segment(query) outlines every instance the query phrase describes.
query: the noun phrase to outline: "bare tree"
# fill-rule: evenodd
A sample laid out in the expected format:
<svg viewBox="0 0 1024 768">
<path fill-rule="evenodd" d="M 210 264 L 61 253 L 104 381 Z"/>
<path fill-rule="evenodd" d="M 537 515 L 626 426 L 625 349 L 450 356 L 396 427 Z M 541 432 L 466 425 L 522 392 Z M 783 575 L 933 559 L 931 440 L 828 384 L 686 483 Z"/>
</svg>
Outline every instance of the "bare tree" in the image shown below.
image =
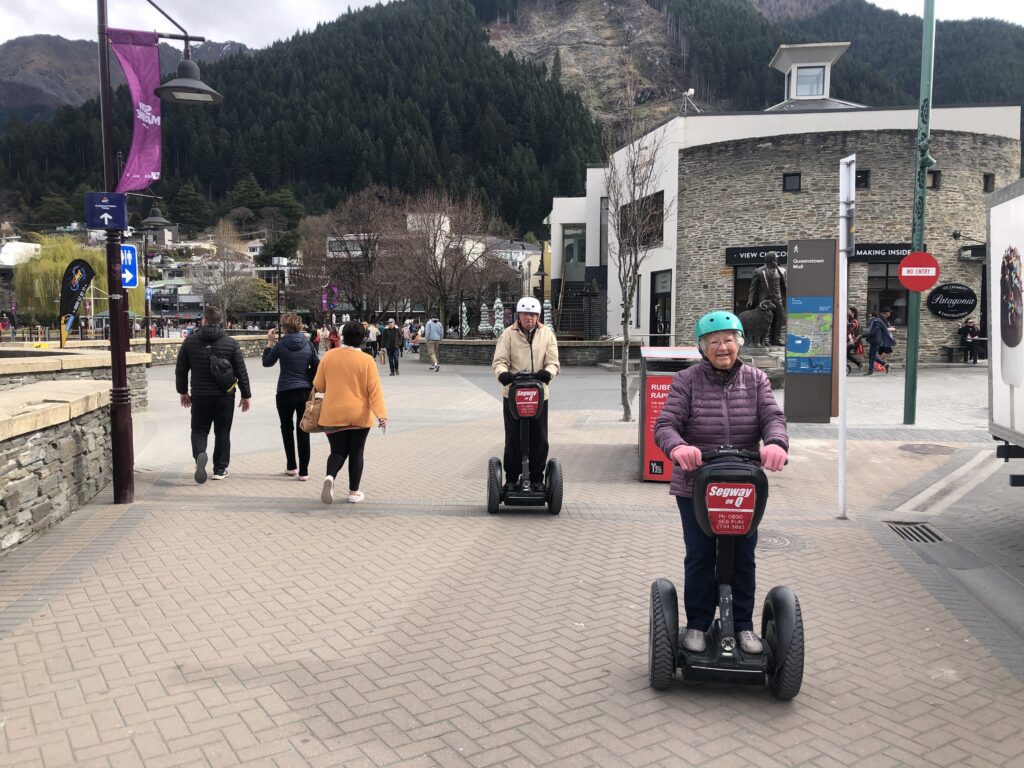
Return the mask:
<svg viewBox="0 0 1024 768">
<path fill-rule="evenodd" d="M 225 219 L 220 221 L 215 228 L 212 243 L 216 249 L 213 255 L 203 257 L 191 267 L 196 286 L 201 288 L 206 302 L 222 309 L 225 319 L 232 311 L 241 311 L 260 299 L 255 293 L 253 262 L 233 223 Z"/>
<path fill-rule="evenodd" d="M 640 271 L 652 245 L 661 243 L 665 209 L 675 201 L 665 201 L 663 191 L 659 189 L 662 165 L 670 160 L 662 155 L 666 134 L 662 131 L 650 131 L 649 121 L 641 115 L 637 105 L 640 88 L 639 76 L 631 70 L 627 75 L 619 119 L 606 127 L 604 143 L 607 165 L 605 175 L 611 235 L 608 242 L 608 257 L 616 270 L 621 292 L 621 401 L 624 421 L 631 421 L 631 403 L 632 395 L 629 368 L 630 326 Z"/>
</svg>

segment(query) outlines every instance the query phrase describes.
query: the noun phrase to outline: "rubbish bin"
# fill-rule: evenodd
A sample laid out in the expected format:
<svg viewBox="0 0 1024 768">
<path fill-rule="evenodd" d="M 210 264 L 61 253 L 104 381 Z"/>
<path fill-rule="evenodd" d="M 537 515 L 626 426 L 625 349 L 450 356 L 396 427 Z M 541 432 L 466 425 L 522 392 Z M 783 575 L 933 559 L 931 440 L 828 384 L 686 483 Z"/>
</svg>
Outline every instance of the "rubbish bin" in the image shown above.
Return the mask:
<svg viewBox="0 0 1024 768">
<path fill-rule="evenodd" d="M 701 355 L 697 347 L 642 347 L 640 373 L 640 405 L 638 449 L 641 481 L 671 481 L 671 462 L 654 442 L 654 425 L 668 396 L 673 376 L 677 372 L 700 362 Z"/>
</svg>

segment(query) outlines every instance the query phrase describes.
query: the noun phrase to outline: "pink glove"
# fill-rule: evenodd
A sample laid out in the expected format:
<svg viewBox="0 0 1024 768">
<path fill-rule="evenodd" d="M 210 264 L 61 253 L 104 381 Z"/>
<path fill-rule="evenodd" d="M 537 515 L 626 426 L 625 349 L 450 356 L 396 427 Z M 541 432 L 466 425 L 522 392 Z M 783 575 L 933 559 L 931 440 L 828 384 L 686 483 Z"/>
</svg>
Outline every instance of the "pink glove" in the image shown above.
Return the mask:
<svg viewBox="0 0 1024 768">
<path fill-rule="evenodd" d="M 788 458 L 787 452 L 779 446 L 774 444 L 769 444 L 760 448 L 760 457 L 763 468 L 770 471 L 781 471 L 785 465 Z"/>
<path fill-rule="evenodd" d="M 691 472 L 696 470 L 702 463 L 701 453 L 700 449 L 689 445 L 680 445 L 671 451 L 671 456 L 672 461 L 680 465 L 684 469 Z"/>
</svg>

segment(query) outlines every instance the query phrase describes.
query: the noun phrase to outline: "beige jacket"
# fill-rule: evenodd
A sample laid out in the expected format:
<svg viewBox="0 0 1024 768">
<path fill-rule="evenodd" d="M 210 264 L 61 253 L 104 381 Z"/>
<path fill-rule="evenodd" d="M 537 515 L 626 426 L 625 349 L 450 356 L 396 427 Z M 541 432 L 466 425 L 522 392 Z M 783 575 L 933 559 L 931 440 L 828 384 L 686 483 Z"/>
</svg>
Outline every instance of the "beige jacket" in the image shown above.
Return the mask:
<svg viewBox="0 0 1024 768">
<path fill-rule="evenodd" d="M 558 375 L 560 368 L 557 341 L 554 332 L 546 326 L 540 325 L 535 329 L 531 343 L 520 329 L 518 323 L 514 323 L 502 332 L 498 340 L 492 362 L 492 369 L 497 376 L 506 371 L 514 373 L 525 371 L 537 371 L 546 370 L 554 377 Z M 503 389 L 503 396 L 507 398 L 509 389 L 507 385 Z M 548 388 L 545 384 L 544 389 L 545 401 L 548 396 Z"/>
</svg>

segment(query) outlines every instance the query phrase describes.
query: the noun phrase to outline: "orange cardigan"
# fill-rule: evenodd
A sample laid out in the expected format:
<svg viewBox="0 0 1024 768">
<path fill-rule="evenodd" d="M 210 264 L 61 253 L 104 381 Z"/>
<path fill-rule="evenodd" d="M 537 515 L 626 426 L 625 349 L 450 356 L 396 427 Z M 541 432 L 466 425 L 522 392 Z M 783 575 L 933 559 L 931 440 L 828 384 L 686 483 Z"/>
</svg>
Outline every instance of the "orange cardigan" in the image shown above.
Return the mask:
<svg viewBox="0 0 1024 768">
<path fill-rule="evenodd" d="M 326 352 L 320 361 L 313 383 L 314 388 L 325 395 L 321 410 L 319 424 L 325 427 L 340 427 L 347 426 L 363 428 L 375 427 L 375 418 L 388 418 L 375 358 L 355 348 L 343 346 Z"/>
</svg>

